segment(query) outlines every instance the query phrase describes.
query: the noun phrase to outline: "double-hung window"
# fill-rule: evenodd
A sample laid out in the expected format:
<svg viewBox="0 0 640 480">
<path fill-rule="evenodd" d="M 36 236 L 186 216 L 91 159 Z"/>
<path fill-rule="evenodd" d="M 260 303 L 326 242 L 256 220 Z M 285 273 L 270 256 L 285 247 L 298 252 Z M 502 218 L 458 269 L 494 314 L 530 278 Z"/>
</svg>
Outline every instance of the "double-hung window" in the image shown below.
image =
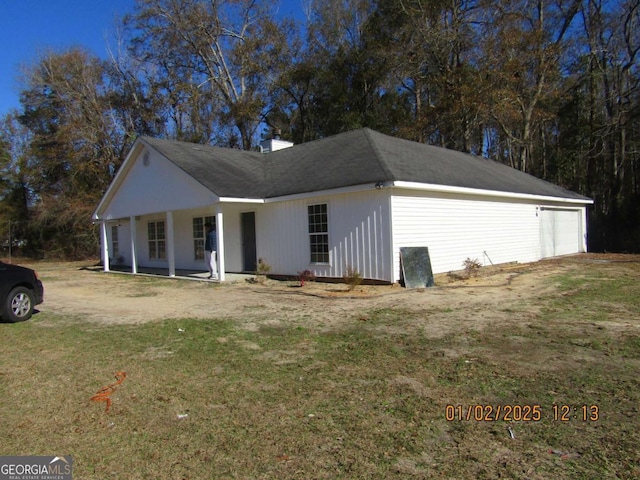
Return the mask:
<svg viewBox="0 0 640 480">
<path fill-rule="evenodd" d="M 207 216 L 203 217 L 197 217 L 193 218 L 193 234 L 194 256 L 194 260 L 199 261 L 203 261 L 205 257 L 204 252 L 206 233 L 205 225 L 208 223 L 212 224 L 214 230 L 216 230 L 216 220 L 215 216 Z"/>
<path fill-rule="evenodd" d="M 310 263 L 329 263 L 329 249 L 328 226 L 327 203 L 320 204 L 308 205 L 308 220 L 310 248 Z"/>
<path fill-rule="evenodd" d="M 166 246 L 165 225 L 164 221 L 148 222 L 148 235 L 149 257 L 150 260 L 161 260 L 166 259 Z"/>
</svg>

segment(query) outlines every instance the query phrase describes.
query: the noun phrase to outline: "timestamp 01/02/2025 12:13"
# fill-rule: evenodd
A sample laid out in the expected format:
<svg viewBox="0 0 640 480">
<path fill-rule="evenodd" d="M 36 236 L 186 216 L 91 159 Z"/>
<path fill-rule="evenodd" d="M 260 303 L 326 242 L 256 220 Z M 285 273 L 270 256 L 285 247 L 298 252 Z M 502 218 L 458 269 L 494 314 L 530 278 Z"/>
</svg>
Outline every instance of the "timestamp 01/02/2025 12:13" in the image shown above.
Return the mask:
<svg viewBox="0 0 640 480">
<path fill-rule="evenodd" d="M 500 405 L 478 404 L 465 406 L 460 404 L 456 405 L 448 404 L 445 408 L 445 421 L 516 421 L 537 422 L 550 417 L 551 421 L 565 422 L 574 421 L 595 422 L 600 419 L 600 409 L 598 405 L 592 404 L 571 405 L 567 404 L 554 404 L 547 408 L 537 404 L 512 404 Z"/>
</svg>

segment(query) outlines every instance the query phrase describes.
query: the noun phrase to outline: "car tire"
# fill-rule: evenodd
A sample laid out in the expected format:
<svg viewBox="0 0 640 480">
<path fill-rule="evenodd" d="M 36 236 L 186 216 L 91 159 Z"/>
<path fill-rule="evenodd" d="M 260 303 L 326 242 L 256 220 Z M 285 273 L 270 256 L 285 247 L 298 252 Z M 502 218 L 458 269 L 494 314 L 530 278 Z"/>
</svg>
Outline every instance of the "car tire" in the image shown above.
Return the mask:
<svg viewBox="0 0 640 480">
<path fill-rule="evenodd" d="M 28 320 L 32 315 L 35 303 L 34 293 L 30 289 L 20 286 L 13 289 L 6 298 L 3 306 L 2 317 L 8 321 L 13 323 Z"/>
</svg>

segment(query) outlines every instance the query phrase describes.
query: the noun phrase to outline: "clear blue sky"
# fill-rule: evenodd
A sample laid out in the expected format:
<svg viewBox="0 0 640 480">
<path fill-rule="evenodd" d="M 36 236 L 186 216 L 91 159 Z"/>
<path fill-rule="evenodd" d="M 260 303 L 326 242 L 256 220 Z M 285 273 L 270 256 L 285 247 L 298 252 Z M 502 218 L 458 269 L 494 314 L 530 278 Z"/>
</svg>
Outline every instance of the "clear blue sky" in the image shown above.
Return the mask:
<svg viewBox="0 0 640 480">
<path fill-rule="evenodd" d="M 108 41 L 113 44 L 116 22 L 116 18 L 132 12 L 136 0 L 0 0 L 0 117 L 4 116 L 10 109 L 19 107 L 18 95 L 19 91 L 18 75 L 20 70 L 20 65 L 31 64 L 38 58 L 38 53 L 48 49 L 60 51 L 73 46 L 82 46 L 99 57 L 106 58 Z M 301 0 L 280 0 L 280 12 L 284 15 L 301 14 Z"/>
<path fill-rule="evenodd" d="M 19 89 L 18 80 L 20 65 L 31 64 L 37 59 L 38 53 L 47 49 L 62 50 L 72 46 L 82 46 L 96 55 L 105 58 L 107 51 L 107 40 L 110 36 L 113 42 L 116 15 L 122 16 L 133 11 L 134 0 L 0 0 L 0 79 L 0 116 L 4 116 L 10 109 L 19 107 L 18 96 Z"/>
</svg>

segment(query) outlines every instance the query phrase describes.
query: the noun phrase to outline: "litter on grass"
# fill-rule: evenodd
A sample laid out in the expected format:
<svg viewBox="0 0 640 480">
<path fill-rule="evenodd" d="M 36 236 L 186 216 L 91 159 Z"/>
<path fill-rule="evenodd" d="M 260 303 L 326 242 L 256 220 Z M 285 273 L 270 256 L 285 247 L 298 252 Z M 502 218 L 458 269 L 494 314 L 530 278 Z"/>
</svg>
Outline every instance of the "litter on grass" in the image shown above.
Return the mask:
<svg viewBox="0 0 640 480">
<path fill-rule="evenodd" d="M 572 459 L 579 458 L 580 454 L 576 452 L 565 452 L 558 450 L 554 449 L 550 449 L 547 451 L 551 454 L 559 456 L 562 459 Z"/>
</svg>

